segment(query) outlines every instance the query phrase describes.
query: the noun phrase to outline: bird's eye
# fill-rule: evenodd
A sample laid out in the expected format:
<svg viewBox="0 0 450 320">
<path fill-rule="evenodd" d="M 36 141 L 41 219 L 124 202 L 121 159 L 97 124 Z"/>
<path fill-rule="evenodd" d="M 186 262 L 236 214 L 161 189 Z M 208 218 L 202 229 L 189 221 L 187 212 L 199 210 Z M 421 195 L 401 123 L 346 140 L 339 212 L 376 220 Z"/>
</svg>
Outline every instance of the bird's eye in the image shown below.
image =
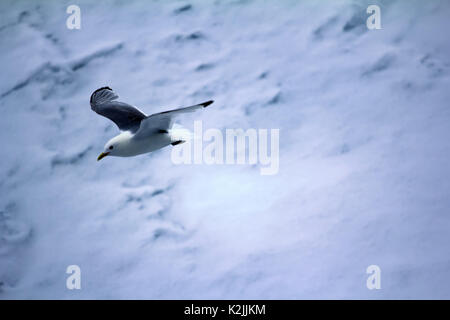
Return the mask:
<svg viewBox="0 0 450 320">
<path fill-rule="evenodd" d="M 109 148 L 111 151 L 113 148 L 112 144 Z"/>
</svg>

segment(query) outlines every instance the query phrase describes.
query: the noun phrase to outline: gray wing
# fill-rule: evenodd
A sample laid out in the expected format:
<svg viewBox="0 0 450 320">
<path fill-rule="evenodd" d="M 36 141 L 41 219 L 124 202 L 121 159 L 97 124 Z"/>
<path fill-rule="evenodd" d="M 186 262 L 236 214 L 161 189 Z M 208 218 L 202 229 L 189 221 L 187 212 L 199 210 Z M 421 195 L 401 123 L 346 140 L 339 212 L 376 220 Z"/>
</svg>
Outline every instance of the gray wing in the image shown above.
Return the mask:
<svg viewBox="0 0 450 320">
<path fill-rule="evenodd" d="M 143 120 L 139 129 L 136 133 L 135 137 L 138 138 L 142 137 L 146 137 L 151 134 L 159 132 L 166 131 L 170 129 L 173 123 L 173 117 L 179 114 L 186 113 L 194 112 L 200 109 L 205 108 L 215 101 L 210 100 L 210 101 L 187 107 L 175 109 L 158 113 L 153 114 L 147 117 Z"/>
<path fill-rule="evenodd" d="M 138 131 L 142 120 L 144 120 L 147 116 L 142 112 L 136 108 L 126 103 L 115 101 L 119 96 L 109 87 L 103 87 L 94 91 L 91 96 L 90 101 L 91 109 L 97 113 L 111 120 L 118 126 L 120 130 L 134 132 Z"/>
</svg>

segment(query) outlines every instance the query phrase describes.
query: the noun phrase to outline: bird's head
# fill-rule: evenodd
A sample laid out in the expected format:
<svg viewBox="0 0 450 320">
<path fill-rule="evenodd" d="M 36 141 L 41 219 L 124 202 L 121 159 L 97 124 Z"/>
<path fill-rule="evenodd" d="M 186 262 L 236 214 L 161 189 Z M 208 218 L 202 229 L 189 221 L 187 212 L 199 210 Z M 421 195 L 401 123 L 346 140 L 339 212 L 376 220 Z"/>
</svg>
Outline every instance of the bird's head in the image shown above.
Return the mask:
<svg viewBox="0 0 450 320">
<path fill-rule="evenodd" d="M 130 135 L 128 132 L 124 132 L 111 139 L 105 144 L 103 152 L 98 156 L 97 161 L 101 160 L 102 159 L 107 156 L 124 156 L 126 153 L 126 149 L 128 144 L 130 140 Z"/>
</svg>

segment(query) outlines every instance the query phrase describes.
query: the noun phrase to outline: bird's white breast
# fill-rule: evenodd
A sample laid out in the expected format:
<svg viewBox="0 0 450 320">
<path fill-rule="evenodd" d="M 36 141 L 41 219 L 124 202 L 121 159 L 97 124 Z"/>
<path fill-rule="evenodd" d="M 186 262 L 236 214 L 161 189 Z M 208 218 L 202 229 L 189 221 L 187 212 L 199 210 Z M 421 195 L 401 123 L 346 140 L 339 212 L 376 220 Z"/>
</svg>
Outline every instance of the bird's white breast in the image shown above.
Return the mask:
<svg viewBox="0 0 450 320">
<path fill-rule="evenodd" d="M 120 149 L 121 153 L 116 155 L 120 156 L 127 157 L 146 153 L 154 151 L 164 147 L 168 145 L 172 142 L 170 136 L 167 134 L 163 134 L 159 133 L 157 134 L 151 135 L 145 138 L 139 138 L 139 139 L 132 137 L 123 142 Z"/>
</svg>

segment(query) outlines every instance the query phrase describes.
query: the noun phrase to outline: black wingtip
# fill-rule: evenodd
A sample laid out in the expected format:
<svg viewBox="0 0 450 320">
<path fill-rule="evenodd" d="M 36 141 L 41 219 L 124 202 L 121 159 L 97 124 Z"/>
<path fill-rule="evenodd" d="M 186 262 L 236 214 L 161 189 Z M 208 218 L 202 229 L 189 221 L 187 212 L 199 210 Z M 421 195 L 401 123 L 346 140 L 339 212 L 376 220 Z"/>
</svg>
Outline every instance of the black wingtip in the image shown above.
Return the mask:
<svg viewBox="0 0 450 320">
<path fill-rule="evenodd" d="M 104 87 L 103 87 L 96 89 L 91 95 L 90 100 L 91 104 L 93 100 L 93 96 L 96 95 L 94 94 L 100 91 L 105 89 L 108 90 L 113 91 L 110 87 L 106 86 Z"/>
<path fill-rule="evenodd" d="M 205 102 L 201 104 L 204 108 L 205 108 L 210 105 L 214 102 L 214 100 L 210 100 L 210 101 Z"/>
</svg>

